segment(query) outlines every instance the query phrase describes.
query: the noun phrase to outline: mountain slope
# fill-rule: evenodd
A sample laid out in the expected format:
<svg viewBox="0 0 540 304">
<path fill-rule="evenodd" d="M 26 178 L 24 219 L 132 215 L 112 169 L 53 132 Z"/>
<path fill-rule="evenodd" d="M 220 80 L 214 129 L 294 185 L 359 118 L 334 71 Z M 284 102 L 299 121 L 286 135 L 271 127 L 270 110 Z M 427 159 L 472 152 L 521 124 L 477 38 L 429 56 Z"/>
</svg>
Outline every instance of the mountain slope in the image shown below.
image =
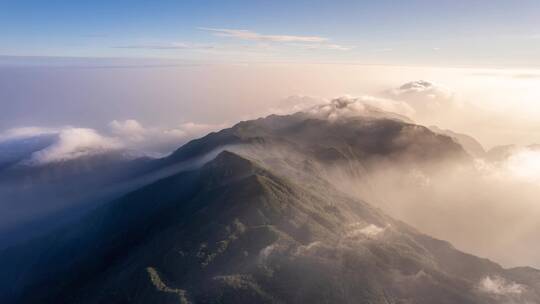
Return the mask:
<svg viewBox="0 0 540 304">
<path fill-rule="evenodd" d="M 30 276 L 47 267 L 41 277 L 23 291 L 21 302 L 60 303 L 109 303 L 113 302 L 152 303 L 306 303 L 356 303 L 361 302 L 386 303 L 496 303 L 500 295 L 492 296 L 478 288 L 486 276 L 499 276 L 532 287 L 540 275 L 534 270 L 530 276 L 518 276 L 491 262 L 459 252 L 447 243 L 430 238 L 391 218 L 364 202 L 353 200 L 329 187 L 315 193 L 289 180 L 277 176 L 254 162 L 229 152 L 222 152 L 218 157 L 199 170 L 182 173 L 141 189 L 97 211 L 85 220 L 78 229 L 60 232 L 51 240 L 42 240 L 48 247 L 48 255 L 39 255 L 27 272 Z M 13 262 L 9 252 L 4 252 L 0 259 L 4 270 L 11 268 L 14 281 L 20 281 L 21 266 Z M 517 295 L 524 298 L 538 299 L 533 288 Z"/>
<path fill-rule="evenodd" d="M 328 169 L 337 164 L 358 164 L 350 167 L 350 173 L 362 175 L 361 169 L 369 170 L 369 162 L 404 163 L 413 167 L 450 158 L 467 159 L 467 154 L 451 138 L 436 134 L 424 127 L 390 119 L 349 118 L 330 121 L 298 114 L 289 116 L 276 116 L 245 122 L 186 144 L 169 157 L 151 164 L 155 168 L 166 168 L 214 153 L 220 153 L 201 167 L 189 167 L 101 206 L 80 221 L 46 236 L 0 252 L 0 302 L 5 303 L 531 303 L 540 302 L 540 272 L 531 268 L 504 269 L 491 261 L 460 252 L 446 242 L 434 239 L 387 215 L 367 202 L 352 197 L 341 191 L 326 173 Z"/>
<path fill-rule="evenodd" d="M 439 134 L 446 135 L 452 138 L 464 148 L 471 156 L 481 158 L 486 156 L 486 152 L 481 144 L 477 140 L 470 136 L 466 134 L 458 133 L 446 129 L 442 129 L 436 126 L 430 126 L 429 128 L 434 132 Z"/>
<path fill-rule="evenodd" d="M 127 158 L 120 153 L 106 153 L 99 155 L 87 156 L 76 159 L 37 165 L 19 163 L 0 171 L 0 249 L 12 244 L 50 230 L 50 228 L 67 222 L 94 208 L 102 202 L 106 202 L 119 195 L 134 189 L 131 183 L 153 167 L 151 159 L 145 158 Z"/>
</svg>

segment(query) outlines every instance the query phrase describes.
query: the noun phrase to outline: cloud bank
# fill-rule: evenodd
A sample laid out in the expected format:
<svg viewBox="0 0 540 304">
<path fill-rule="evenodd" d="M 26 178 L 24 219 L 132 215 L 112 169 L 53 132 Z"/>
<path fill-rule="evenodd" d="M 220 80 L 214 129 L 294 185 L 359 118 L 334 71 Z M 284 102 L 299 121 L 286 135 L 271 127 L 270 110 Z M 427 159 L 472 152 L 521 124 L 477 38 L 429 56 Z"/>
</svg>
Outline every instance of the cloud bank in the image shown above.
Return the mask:
<svg viewBox="0 0 540 304">
<path fill-rule="evenodd" d="M 529 147 L 523 147 L 514 149 L 509 156 L 503 163 L 503 168 L 507 170 L 513 177 L 519 180 L 526 181 L 531 183 L 535 183 L 540 185 L 540 149 L 537 149 Z"/>
<path fill-rule="evenodd" d="M 540 154 L 533 146 L 503 150 L 495 159 L 487 159 L 491 151 L 474 162 L 474 168 L 465 171 L 456 164 L 444 164 L 444 169 L 431 174 L 420 170 L 400 172 L 400 168 L 383 168 L 369 177 L 375 192 L 383 194 L 374 198 L 360 192 L 362 198 L 375 204 L 385 200 L 387 205 L 381 204 L 391 214 L 434 236 L 451 241 L 461 249 L 483 256 L 488 256 L 506 265 L 528 264 L 537 266 L 540 247 L 536 245 L 537 232 L 540 227 L 538 220 L 540 209 L 538 202 L 540 179 Z M 47 149 L 35 154 L 33 159 L 43 163 L 108 151 L 135 151 L 149 155 L 161 156 L 172 151 L 190 139 L 201 136 L 210 131 L 221 129 L 226 126 L 191 123 L 181 124 L 171 128 L 144 125 L 135 120 L 113 120 L 106 128 L 98 130 L 71 127 L 51 128 L 32 127 L 11 129 L 0 134 L 0 142 L 28 137 L 41 134 L 56 134 L 59 140 Z M 485 111 L 469 111 L 475 107 L 467 105 L 461 106 L 454 93 L 442 86 L 423 81 L 414 81 L 385 92 L 385 96 L 362 95 L 358 97 L 346 96 L 332 99 L 303 96 L 291 96 L 264 114 L 287 114 L 302 111 L 315 117 L 333 120 L 344 117 L 371 116 L 405 119 L 409 117 L 417 121 L 419 111 L 424 110 L 427 118 L 435 118 L 439 115 L 462 119 L 477 119 L 485 115 Z M 421 108 L 412 102 L 419 100 L 436 105 Z M 354 191 L 362 181 L 350 179 L 343 184 L 350 183 Z M 496 227 L 492 223 L 507 223 Z M 509 252 L 508 248 L 515 248 L 514 252 Z M 494 123 L 505 123 L 502 119 Z"/>
<path fill-rule="evenodd" d="M 135 120 L 131 119 L 122 121 L 114 120 L 108 124 L 108 128 L 101 132 L 94 129 L 68 126 L 56 128 L 26 127 L 9 129 L 0 134 L 0 145 L 7 145 L 14 141 L 22 141 L 44 135 L 53 135 L 57 138 L 52 144 L 41 150 L 34 152 L 30 158 L 23 162 L 27 164 L 38 165 L 61 161 L 72 160 L 77 158 L 115 152 L 121 152 L 127 157 L 136 157 L 144 155 L 154 157 L 164 156 L 188 141 L 212 131 L 222 129 L 223 125 L 198 124 L 192 122 L 181 124 L 174 128 L 147 127 Z"/>
<path fill-rule="evenodd" d="M 349 169 L 348 165 L 331 174 L 328 179 L 338 185 L 342 190 L 379 207 L 392 216 L 414 226 L 420 230 L 435 237 L 449 241 L 461 250 L 492 259 L 508 267 L 528 265 L 539 267 L 540 244 L 536 241 L 540 227 L 538 198 L 540 194 L 540 152 L 528 147 L 512 149 L 506 156 L 498 160 L 479 159 L 469 162 L 454 160 L 429 162 L 422 166 L 410 168 L 407 163 L 395 163 L 373 162 L 368 164 L 360 163 L 361 168 L 370 167 L 369 172 L 360 174 L 360 177 L 346 173 Z"/>
<path fill-rule="evenodd" d="M 34 152 L 29 162 L 32 164 L 41 164 L 74 159 L 86 156 L 99 154 L 116 150 L 119 150 L 122 146 L 120 142 L 114 139 L 100 135 L 96 130 L 81 128 L 68 128 L 59 131 L 57 141 L 50 146 L 40 151 Z"/>
<path fill-rule="evenodd" d="M 437 132 L 453 137 L 474 157 L 470 165 L 459 162 L 437 163 L 424 168 L 388 167 L 384 164 L 376 165 L 370 175 L 360 180 L 341 172 L 328 179 L 345 185 L 344 190 L 381 207 L 395 217 L 401 219 L 427 233 L 450 241 L 462 250 L 494 259 L 507 266 L 540 265 L 538 258 L 540 246 L 534 245 L 540 225 L 538 218 L 540 207 L 538 203 L 540 180 L 540 149 L 538 145 L 500 147 L 486 152 L 473 137 L 437 128 L 431 128 Z M 287 109 L 286 113 L 301 111 L 322 119 L 336 120 L 345 117 L 366 116 L 391 117 L 397 112 L 412 118 L 418 122 L 418 110 L 425 110 L 424 115 L 432 117 L 446 113 L 459 117 L 479 120 L 486 115 L 486 111 L 467 112 L 476 107 L 456 100 L 456 94 L 441 86 L 419 80 L 397 88 L 393 93 L 394 99 L 369 96 L 354 97 L 348 96 L 331 100 L 304 96 L 291 96 L 283 102 L 281 109 Z M 412 107 L 413 95 L 434 105 L 423 109 Z M 368 179 L 370 192 L 361 190 Z M 505 223 L 505 225 L 494 225 L 494 223 Z"/>
</svg>

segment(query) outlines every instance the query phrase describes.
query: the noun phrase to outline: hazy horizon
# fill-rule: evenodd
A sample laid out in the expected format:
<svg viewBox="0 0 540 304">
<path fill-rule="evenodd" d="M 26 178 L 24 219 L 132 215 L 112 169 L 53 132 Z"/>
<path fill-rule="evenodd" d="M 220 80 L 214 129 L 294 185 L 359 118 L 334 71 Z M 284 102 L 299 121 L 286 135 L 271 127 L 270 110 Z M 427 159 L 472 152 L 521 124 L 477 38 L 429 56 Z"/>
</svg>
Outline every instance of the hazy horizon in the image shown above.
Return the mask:
<svg viewBox="0 0 540 304">
<path fill-rule="evenodd" d="M 439 104 L 429 109 L 430 113 L 403 113 L 419 124 L 432 125 L 473 136 L 487 149 L 495 146 L 512 144 L 525 145 L 540 143 L 540 125 L 535 118 L 540 114 L 540 106 L 535 102 L 540 96 L 540 70 L 532 69 L 453 68 L 377 65 L 315 64 L 216 64 L 175 66 L 167 62 L 140 63 L 140 59 L 130 59 L 127 64 L 118 59 L 112 60 L 95 59 L 80 65 L 79 59 L 49 63 L 42 58 L 23 66 L 0 64 L 0 99 L 6 101 L 0 116 L 0 134 L 15 128 L 39 127 L 44 128 L 80 127 L 106 131 L 112 121 L 136 120 L 144 126 L 171 129 L 187 124 L 221 127 L 246 119 L 259 117 L 276 112 L 283 113 L 293 111 L 308 98 L 314 102 L 346 96 L 371 96 L 403 102 L 410 97 L 387 94 L 406 83 L 422 80 L 432 83 L 442 91 L 434 102 Z M 449 113 L 448 106 L 456 108 Z"/>
</svg>

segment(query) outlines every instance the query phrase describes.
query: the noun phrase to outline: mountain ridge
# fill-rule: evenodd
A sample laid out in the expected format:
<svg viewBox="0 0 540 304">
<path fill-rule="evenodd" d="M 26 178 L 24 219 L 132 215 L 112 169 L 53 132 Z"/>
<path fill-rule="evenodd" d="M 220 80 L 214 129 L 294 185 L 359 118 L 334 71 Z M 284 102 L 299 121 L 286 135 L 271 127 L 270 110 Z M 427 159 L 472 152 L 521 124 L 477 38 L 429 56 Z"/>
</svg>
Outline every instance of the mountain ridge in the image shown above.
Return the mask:
<svg viewBox="0 0 540 304">
<path fill-rule="evenodd" d="M 143 287 L 137 285 L 136 290 L 139 288 L 148 289 L 148 298 L 144 297 L 136 301 L 143 303 L 147 301 L 151 298 L 156 299 L 168 299 L 172 296 L 176 299 L 182 299 L 183 303 L 196 302 L 206 303 L 205 298 L 209 298 L 211 303 L 217 299 L 212 297 L 222 298 L 225 302 L 240 299 L 240 301 L 251 302 L 251 301 L 272 303 L 287 302 L 292 299 L 287 297 L 287 295 L 277 295 L 264 289 L 269 287 L 260 287 L 270 283 L 262 283 L 270 278 L 264 276 L 264 268 L 259 269 L 258 263 L 263 259 L 267 259 L 273 255 L 273 250 L 279 250 L 272 247 L 277 242 L 280 244 L 275 248 L 281 248 L 278 246 L 284 246 L 282 250 L 294 250 L 290 252 L 296 252 L 304 250 L 311 250 L 319 246 L 323 246 L 323 249 L 332 251 L 332 247 L 324 247 L 323 245 L 324 241 L 318 241 L 316 240 L 328 238 L 330 244 L 339 239 L 339 235 L 348 232 L 342 231 L 339 223 L 345 219 L 339 216 L 341 208 L 354 208 L 350 210 L 356 209 L 360 207 L 362 217 L 366 220 L 366 224 L 360 226 L 365 226 L 363 229 L 371 225 L 375 225 L 377 227 L 387 227 L 385 228 L 378 228 L 383 230 L 383 232 L 378 232 L 371 237 L 365 232 L 361 232 L 357 229 L 352 231 L 357 235 L 351 235 L 352 240 L 359 238 L 360 242 L 366 242 L 366 244 L 361 243 L 361 248 L 365 248 L 369 251 L 376 255 L 366 261 L 370 265 L 371 262 L 369 262 L 372 258 L 379 259 L 383 258 L 386 255 L 390 255 L 380 261 L 385 265 L 389 265 L 383 267 L 383 269 L 396 267 L 405 273 L 404 274 L 412 275 L 421 269 L 426 269 L 426 265 L 430 265 L 435 262 L 429 262 L 430 258 L 428 260 L 424 260 L 425 258 L 430 256 L 433 251 L 441 250 L 444 252 L 455 250 L 447 242 L 439 241 L 430 238 L 421 234 L 411 234 L 415 240 L 407 241 L 408 238 L 404 238 L 402 246 L 409 243 L 410 248 L 418 248 L 413 250 L 418 252 L 418 253 L 409 257 L 404 260 L 399 259 L 395 260 L 392 258 L 389 260 L 385 260 L 394 255 L 395 249 L 389 249 L 393 247 L 386 248 L 387 245 L 377 243 L 376 235 L 379 233 L 383 233 L 388 234 L 391 239 L 396 238 L 400 239 L 399 233 L 394 236 L 392 230 L 387 231 L 383 229 L 393 229 L 395 228 L 388 228 L 395 226 L 407 233 L 413 233 L 413 229 L 406 226 L 402 228 L 400 223 L 392 220 L 385 216 L 379 211 L 377 211 L 365 203 L 353 202 L 345 203 L 346 201 L 342 202 L 346 205 L 338 207 L 334 206 L 333 207 L 338 209 L 333 209 L 329 205 L 327 210 L 330 214 L 336 214 L 337 218 L 329 221 L 329 216 L 325 213 L 324 217 L 319 215 L 321 210 L 325 210 L 325 207 L 318 211 L 317 211 L 322 204 L 322 202 L 315 204 L 308 204 L 308 200 L 300 200 L 293 204 L 294 201 L 299 199 L 304 195 L 311 195 L 304 192 L 289 182 L 285 181 L 280 178 L 275 176 L 262 168 L 252 161 L 251 161 L 231 152 L 226 151 L 219 154 L 214 161 L 212 161 L 202 167 L 197 175 L 200 177 L 205 177 L 200 180 L 203 184 L 197 189 L 203 189 L 202 192 L 192 197 L 192 202 L 187 204 L 191 206 L 200 206 L 202 201 L 205 208 L 194 207 L 197 211 L 194 213 L 190 213 L 193 221 L 191 224 L 189 219 L 187 223 L 182 224 L 182 222 L 177 219 L 169 221 L 172 226 L 157 229 L 162 232 L 171 231 L 176 231 L 177 224 L 181 226 L 186 225 L 186 231 L 194 232 L 193 228 L 188 227 L 198 227 L 201 225 L 206 228 L 195 235 L 205 236 L 206 242 L 199 243 L 198 249 L 193 247 L 192 245 L 184 245 L 187 249 L 178 249 L 183 252 L 186 251 L 185 253 L 181 254 L 176 258 L 180 260 L 173 263 L 180 263 L 188 273 L 195 272 L 195 277 L 193 274 L 189 276 L 191 282 L 198 277 L 209 284 L 209 286 L 215 286 L 208 289 L 205 288 L 199 289 L 207 284 L 197 285 L 195 284 L 196 287 L 190 287 L 191 283 L 186 285 L 183 284 L 179 285 L 176 282 L 182 281 L 181 277 L 185 277 L 185 274 L 178 277 L 179 274 L 173 274 L 177 271 L 170 272 L 167 268 L 172 266 L 162 259 L 159 253 L 155 254 L 158 260 L 154 260 L 154 264 L 147 264 L 144 262 L 141 263 L 147 267 L 137 268 L 131 271 L 143 271 L 138 275 L 144 283 L 140 283 L 147 287 Z M 113 280 L 115 283 L 108 282 L 110 279 L 105 279 L 105 283 L 101 282 L 101 278 L 88 285 L 81 285 L 84 286 L 88 286 L 83 288 L 81 294 L 76 293 L 78 292 L 70 293 L 69 291 L 66 293 L 67 290 L 71 290 L 72 287 L 59 291 L 58 295 L 62 294 L 62 298 L 67 302 L 71 302 L 70 299 L 74 302 L 84 301 L 89 302 L 100 302 L 110 300 L 112 295 L 106 291 L 112 288 L 114 290 L 115 284 L 119 284 L 118 289 L 126 288 L 126 286 L 120 287 L 127 282 L 122 279 L 122 274 L 119 278 Z M 152 258 L 147 256 L 148 255 L 152 256 L 154 253 L 151 254 L 143 248 L 162 248 L 164 242 L 171 242 L 171 238 L 176 239 L 177 234 L 170 235 L 157 233 L 157 235 L 153 234 L 147 235 L 149 242 L 142 247 L 138 245 L 132 248 L 136 249 L 133 257 L 132 253 L 128 254 L 128 261 L 132 259 L 135 261 L 145 260 L 149 258 L 152 260 Z M 303 217 L 306 216 L 313 219 L 309 221 L 309 229 L 303 228 L 301 227 L 307 227 L 302 225 L 297 227 L 293 226 L 286 222 L 283 222 L 283 218 L 288 214 L 297 213 Z M 121 262 L 115 266 L 108 266 L 105 274 L 110 272 L 115 273 L 114 269 L 125 269 L 120 272 L 124 272 L 131 267 L 127 267 L 131 263 L 125 264 L 127 262 Z M 376 292 L 375 295 L 371 295 L 362 293 L 362 297 L 368 297 L 365 299 L 370 299 L 380 301 L 389 295 L 384 293 Z M 225 274 L 233 270 L 236 271 L 243 269 L 252 271 L 253 267 L 256 270 L 254 274 L 243 274 L 239 277 L 235 274 L 228 274 L 222 277 Z M 240 247 L 230 252 L 232 244 L 243 237 L 247 237 L 251 241 L 246 243 L 242 243 Z M 143 222 L 147 223 L 152 216 L 148 212 L 148 203 L 139 206 L 143 207 L 144 218 Z M 434 268 L 430 271 L 435 271 L 433 274 L 437 280 L 446 280 L 444 272 L 441 273 L 437 272 L 438 266 L 433 266 Z M 461 303 L 465 303 L 469 302 L 474 303 L 481 303 L 479 302 L 471 302 L 465 297 L 459 297 L 455 292 L 449 291 L 444 292 L 449 292 L 448 296 L 460 298 Z M 175 180 L 179 177 L 175 176 L 158 182 L 157 185 L 171 183 L 175 184 Z M 54 296 L 51 298 L 41 298 L 40 301 L 44 303 L 51 302 L 63 302 L 58 298 Z M 250 233 L 255 233 L 260 245 L 248 250 L 253 244 L 249 243 L 254 241 L 253 236 L 249 236 Z M 246 258 L 242 252 L 247 250 L 249 258 L 249 251 L 252 254 L 256 254 L 256 258 L 247 259 L 251 261 L 246 263 L 244 260 Z M 319 296 L 311 295 L 306 290 L 306 296 L 299 298 L 302 302 L 309 299 L 313 300 Z M 243 291 L 238 291 L 230 286 L 229 284 L 239 284 L 248 289 Z M 503 272 L 502 268 L 492 266 L 497 264 L 487 261 L 484 262 L 490 269 L 494 267 L 498 272 Z M 87 290 L 93 290 L 97 287 L 91 287 L 95 284 L 97 284 L 99 290 L 106 290 L 98 293 L 99 297 L 91 291 L 85 292 L 86 288 L 90 288 Z M 228 229 L 229 233 L 224 235 L 221 233 L 215 233 L 221 229 L 213 228 L 216 227 L 229 227 Z M 129 197 L 123 200 L 126 207 L 130 205 L 129 210 L 133 208 L 132 204 L 133 200 Z M 212 178 L 208 178 L 208 174 L 214 175 L 220 183 L 216 183 Z M 169 214 L 173 213 L 178 214 L 178 213 L 163 210 L 157 214 Z M 452 284 L 458 284 L 456 288 L 463 288 L 459 279 Z M 291 202 L 285 205 L 277 204 L 274 202 L 283 202 L 287 201 Z M 221 197 L 222 202 L 218 204 L 214 197 Z M 167 200 L 163 197 L 166 197 L 166 193 L 162 193 L 160 201 Z M 422 247 L 427 245 L 431 245 L 432 249 L 421 249 Z M 220 218 L 225 219 L 221 224 L 208 224 L 215 222 L 221 222 Z M 423 242 L 417 244 L 422 244 L 421 247 L 413 247 L 419 245 L 414 245 L 419 240 Z M 155 189 L 147 190 L 137 190 L 140 191 L 150 191 L 147 193 L 154 193 Z M 382 277 L 378 279 L 372 278 L 376 281 L 387 276 L 382 272 Z M 135 192 L 134 196 L 139 197 L 141 196 L 140 192 Z M 391 221 L 392 222 L 391 226 L 385 226 L 387 221 Z M 205 279 L 204 273 L 208 273 L 211 277 Z M 163 223 L 163 217 L 158 216 L 159 222 Z M 185 180 L 180 177 L 181 184 L 185 184 Z M 188 259 L 189 263 L 186 262 L 182 263 L 182 259 Z M 280 266 L 286 269 L 292 265 L 284 264 L 289 266 Z M 122 231 L 130 231 L 134 226 L 129 226 L 132 227 Z M 225 202 L 234 202 L 236 205 L 231 205 Z M 469 256 L 475 261 L 477 261 L 475 257 L 468 255 L 464 256 Z M 344 297 L 339 301 L 348 302 Z M 187 266 L 193 264 L 193 262 L 198 262 L 194 264 L 199 266 Z M 35 299 L 29 298 L 27 302 L 31 302 Z M 376 267 L 373 271 L 377 269 L 378 273 L 382 271 Z M 47 292 L 51 292 L 50 288 L 45 288 Z M 31 296 L 36 296 L 37 292 L 33 292 Z M 353 242 L 346 237 L 346 242 Z M 174 246 L 175 242 L 173 241 L 169 246 Z M 155 247 L 154 243 L 162 244 L 156 247 Z M 261 240 L 265 240 L 269 240 L 260 244 Z M 292 206 L 297 206 L 292 209 L 287 209 Z M 147 187 L 156 187 L 154 184 Z M 224 289 L 216 294 L 217 290 L 218 290 Z M 281 199 L 269 199 L 279 197 Z M 184 236 L 186 232 L 180 232 Z M 105 246 L 106 242 L 99 246 Z M 224 264 L 222 264 L 224 260 L 228 261 Z M 157 291 L 151 291 L 153 287 Z M 166 209 L 169 210 L 173 210 L 177 207 L 173 207 L 173 209 Z M 106 285 L 108 284 L 112 284 L 113 287 Z M 68 296 L 73 293 L 75 297 L 71 296 Z M 186 173 L 179 173 L 180 175 L 184 175 Z M 317 264 L 313 264 L 310 268 L 315 266 Z M 232 293 L 231 295 L 227 296 L 227 293 Z M 322 253 L 324 258 L 326 253 Z M 106 259 L 110 263 L 111 259 Z M 275 283 L 272 279 L 271 284 Z M 348 205 L 349 203 L 354 204 L 349 206 Z M 194 238 L 198 240 L 200 238 L 196 237 Z M 377 289 L 381 287 L 372 287 Z M 262 214 L 260 210 L 264 210 Z M 337 214 L 336 212 L 335 210 L 339 210 Z M 148 230 L 146 230 L 146 234 L 148 234 Z M 119 261 L 123 261 L 122 257 Z M 237 265 L 232 261 L 236 261 Z M 147 280 L 143 280 L 144 276 Z M 389 280 L 387 284 L 391 284 Z M 168 300 L 164 300 L 165 304 Z M 174 199 L 175 195 L 171 196 Z M 316 196 L 311 199 L 316 199 Z M 181 208 L 186 208 L 185 205 Z M 141 255 L 146 258 L 141 258 Z M 455 266 L 453 266 L 448 269 L 451 269 Z M 165 295 L 160 294 L 165 292 Z M 375 266 L 368 266 L 370 268 Z M 269 295 L 274 294 L 273 297 Z M 232 197 L 229 199 L 226 197 Z M 213 201 L 215 203 L 209 203 Z M 218 208 L 215 210 L 212 208 Z M 267 235 L 264 238 L 263 235 Z M 192 239 L 195 236 L 191 236 Z M 166 245 L 165 248 L 169 248 Z M 155 261 L 161 261 L 159 263 Z M 417 266 L 419 265 L 425 265 L 423 266 Z M 257 276 L 263 276 L 260 278 Z M 150 283 L 150 285 L 144 285 Z M 212 288 L 218 288 L 215 290 Z M 308 290 L 312 290 L 309 287 Z M 295 302 L 298 300 L 292 300 Z M 383 279 L 388 280 L 389 278 Z M 76 292 L 77 288 L 74 289 Z M 376 284 L 372 282 L 371 284 Z M 315 298 L 310 298 L 312 296 Z M 129 256 L 132 256 L 130 259 Z M 263 271 L 261 274 L 260 271 Z M 320 200 L 320 198 L 316 200 Z M 57 286 L 59 285 L 53 284 Z M 353 297 L 357 299 L 359 298 Z M 139 269 L 141 270 L 134 270 Z M 430 270 L 423 270 L 426 271 Z"/>
<path fill-rule="evenodd" d="M 432 238 L 393 218 L 367 202 L 341 191 L 326 174 L 327 170 L 338 163 L 351 164 L 351 172 L 362 175 L 371 160 L 384 160 L 391 164 L 407 161 L 410 167 L 421 166 L 426 161 L 449 158 L 468 158 L 463 149 L 449 137 L 435 134 L 425 127 L 387 119 L 350 119 L 330 121 L 290 116 L 271 116 L 261 120 L 245 122 L 186 144 L 168 158 L 154 162 L 156 167 L 182 162 L 224 149 L 204 165 L 190 167 L 143 186 L 99 207 L 75 224 L 56 231 L 46 236 L 0 252 L 0 266 L 4 271 L 0 277 L 0 299 L 7 303 L 267 303 L 359 303 L 504 303 L 514 301 L 539 301 L 540 274 L 532 268 L 505 269 L 493 262 L 458 251 L 450 243 Z M 497 290 L 489 289 L 493 282 L 516 287 Z"/>
</svg>

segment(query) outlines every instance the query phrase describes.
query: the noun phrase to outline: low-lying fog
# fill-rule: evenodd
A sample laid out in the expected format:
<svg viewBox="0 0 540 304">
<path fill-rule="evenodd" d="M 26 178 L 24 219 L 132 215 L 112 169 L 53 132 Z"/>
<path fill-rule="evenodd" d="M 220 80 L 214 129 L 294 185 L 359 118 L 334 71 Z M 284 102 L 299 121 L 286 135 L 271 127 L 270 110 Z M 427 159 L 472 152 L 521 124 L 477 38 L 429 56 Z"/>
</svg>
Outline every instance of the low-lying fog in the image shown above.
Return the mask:
<svg viewBox="0 0 540 304">
<path fill-rule="evenodd" d="M 540 208 L 538 198 L 540 194 L 539 170 L 534 177 L 523 173 L 530 168 L 527 160 L 514 160 L 522 153 L 535 153 L 537 163 L 540 152 L 516 152 L 517 154 L 499 163 L 492 163 L 479 159 L 472 167 L 457 163 L 435 164 L 436 169 L 419 170 L 407 168 L 375 166 L 367 178 L 356 179 L 350 176 L 338 175 L 328 179 L 340 184 L 341 188 L 380 207 L 391 215 L 413 225 L 421 231 L 441 239 L 449 241 L 459 249 L 481 256 L 490 258 L 506 266 L 540 266 L 540 244 L 536 241 L 540 225 Z M 369 183 L 364 187 L 358 187 L 364 183 Z"/>
<path fill-rule="evenodd" d="M 412 67 L 323 65 L 285 66 L 278 65 L 240 66 L 197 66 L 162 68 L 98 69 L 66 67 L 0 67 L 0 100 L 4 100 L 0 114 L 0 145 L 38 135 L 53 134 L 60 138 L 55 144 L 29 157 L 35 162 L 46 163 L 110 149 L 126 149 L 150 155 L 163 155 L 190 139 L 242 120 L 272 113 L 287 113 L 306 109 L 335 97 L 346 95 L 382 109 L 404 115 L 421 124 L 470 135 L 480 142 L 486 151 L 496 146 L 512 144 L 517 145 L 471 156 L 475 161 L 469 166 L 457 163 L 436 164 L 437 169 L 425 171 L 376 164 L 369 174 L 369 187 L 358 187 L 365 182 L 340 173 L 330 178 L 344 190 L 367 200 L 426 233 L 451 242 L 460 249 L 493 259 L 507 266 L 528 265 L 540 267 L 540 245 L 536 237 L 540 227 L 540 149 L 532 145 L 540 142 L 540 107 L 537 102 L 540 97 L 540 72 L 520 70 L 423 68 Z M 9 205 L 0 201 L 0 212 Z"/>
<path fill-rule="evenodd" d="M 380 208 L 392 216 L 414 226 L 422 232 L 450 242 L 459 249 L 477 255 L 489 258 L 506 266 L 531 266 L 540 267 L 540 244 L 535 241 L 540 227 L 540 207 L 538 203 L 540 180 L 540 171 L 537 164 L 540 159 L 540 151 L 533 148 L 515 148 L 508 150 L 504 158 L 477 158 L 472 161 L 459 159 L 434 162 L 427 160 L 418 166 L 405 163 L 370 160 L 335 162 L 330 165 L 318 164 L 324 169 L 318 172 L 329 182 L 341 190 Z M 284 147 L 273 149 L 248 148 L 240 146 L 234 148 L 234 152 L 276 167 L 272 162 L 276 159 L 284 159 L 301 169 L 305 156 Z M 289 165 L 279 166 L 279 172 L 303 185 L 303 175 L 288 172 Z M 531 171 L 532 166 L 536 166 L 537 171 Z M 409 158 L 404 154 L 403 159 Z"/>
</svg>

